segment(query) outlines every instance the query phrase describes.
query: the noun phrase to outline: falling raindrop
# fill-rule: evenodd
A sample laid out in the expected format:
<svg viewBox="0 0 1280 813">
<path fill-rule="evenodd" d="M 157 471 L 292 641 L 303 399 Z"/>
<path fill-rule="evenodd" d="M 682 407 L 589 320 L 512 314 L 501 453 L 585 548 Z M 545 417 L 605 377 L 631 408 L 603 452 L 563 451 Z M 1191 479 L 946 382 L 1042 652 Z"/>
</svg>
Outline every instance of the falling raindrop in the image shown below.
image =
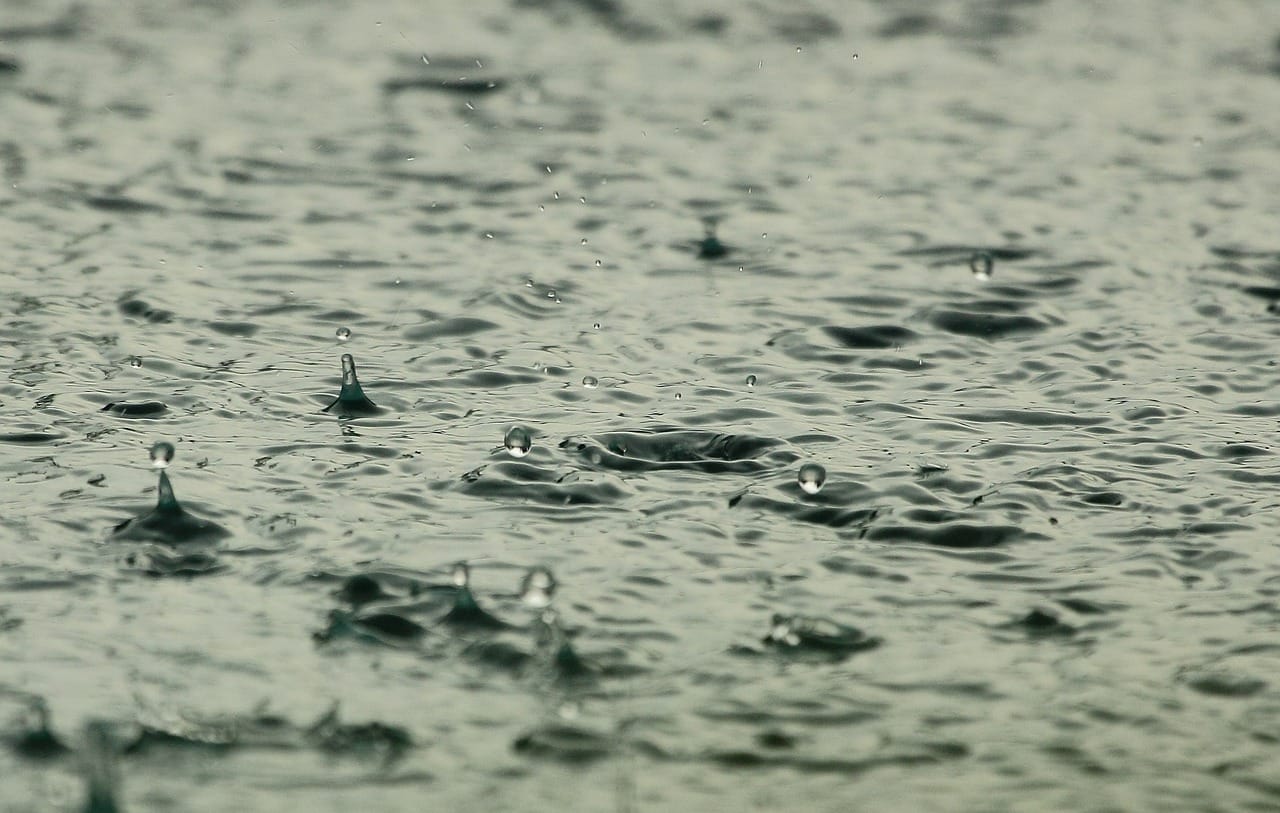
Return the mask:
<svg viewBox="0 0 1280 813">
<path fill-rule="evenodd" d="M 798 471 L 798 483 L 800 487 L 806 494 L 815 495 L 822 489 L 826 479 L 826 471 L 821 465 L 814 463 L 805 463 Z"/>
<path fill-rule="evenodd" d="M 599 382 L 597 378 L 593 376 L 585 376 L 582 381 L 583 386 L 589 389 L 593 389 L 597 387 Z"/>
<path fill-rule="evenodd" d="M 451 571 L 451 581 L 457 588 L 466 588 L 469 584 L 469 565 L 465 562 L 458 562 L 453 567 Z"/>
<path fill-rule="evenodd" d="M 154 443 L 150 450 L 150 457 L 153 468 L 160 469 L 166 469 L 175 455 L 175 448 L 171 443 L 163 441 Z"/>
<path fill-rule="evenodd" d="M 143 361 L 140 357 L 136 356 L 131 356 L 129 359 L 129 363 L 131 367 L 135 368 L 139 368 L 143 366 Z"/>
<path fill-rule="evenodd" d="M 515 426 L 507 431 L 504 440 L 504 445 L 508 453 L 514 458 L 522 458 L 530 452 L 532 444 L 532 437 L 530 431 L 523 427 Z"/>
<path fill-rule="evenodd" d="M 335 334 L 338 341 L 345 342 L 351 338 L 352 332 L 348 327 L 339 327 Z"/>
<path fill-rule="evenodd" d="M 534 567 L 529 570 L 522 579 L 520 591 L 521 599 L 526 605 L 534 609 L 544 609 L 550 605 L 557 586 L 556 580 L 550 571 L 544 567 Z"/>
<path fill-rule="evenodd" d="M 752 388 L 756 386 L 757 380 L 757 376 L 753 374 L 752 375 L 748 375 L 745 382 L 747 387 Z"/>
<path fill-rule="evenodd" d="M 991 279 L 994 265 L 994 257 L 988 252 L 978 252 L 973 255 L 970 260 L 970 268 L 975 278 L 979 280 L 984 281 Z"/>
<path fill-rule="evenodd" d="M 593 329 L 598 330 L 602 329 L 602 324 L 599 322 L 595 322 L 593 325 Z"/>
</svg>

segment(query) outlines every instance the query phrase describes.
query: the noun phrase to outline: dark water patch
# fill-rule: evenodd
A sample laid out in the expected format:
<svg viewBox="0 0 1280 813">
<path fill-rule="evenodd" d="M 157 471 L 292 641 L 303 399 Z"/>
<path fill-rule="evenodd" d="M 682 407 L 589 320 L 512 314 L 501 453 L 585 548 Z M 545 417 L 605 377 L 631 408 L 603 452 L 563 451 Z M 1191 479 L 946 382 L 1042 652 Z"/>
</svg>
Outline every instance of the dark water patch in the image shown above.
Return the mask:
<svg viewBox="0 0 1280 813">
<path fill-rule="evenodd" d="M 656 26 L 631 14 L 621 0 L 512 0 L 516 9 L 533 9 L 550 15 L 560 25 L 571 25 L 586 16 L 616 37 L 629 39 L 648 40 L 658 38 L 661 32 Z"/>
<path fill-rule="evenodd" d="M 1218 456 L 1225 459 L 1246 459 L 1256 457 L 1268 456 L 1272 454 L 1270 450 L 1264 447 L 1252 444 L 1236 443 L 1230 443 L 1222 447 L 1218 452 Z"/>
<path fill-rule="evenodd" d="M 967 747 L 961 744 L 947 743 L 936 746 L 937 753 L 907 753 L 895 755 L 874 756 L 860 759 L 849 759 L 785 756 L 751 751 L 710 751 L 702 758 L 721 768 L 752 770 L 783 769 L 803 774 L 834 774 L 849 777 L 856 777 L 875 769 L 890 767 L 907 768 L 942 764 L 950 760 L 965 757 L 968 753 Z"/>
<path fill-rule="evenodd" d="M 499 325 L 487 320 L 471 317 L 453 317 L 418 326 L 407 326 L 404 332 L 404 338 L 414 341 L 426 341 L 444 338 L 459 338 L 494 329 Z"/>
<path fill-rule="evenodd" d="M 1019 261 L 1037 256 L 1041 252 L 1031 249 L 1011 247 L 997 247 L 950 245 L 938 245 L 912 248 L 898 252 L 900 256 L 913 256 L 932 258 L 945 258 L 942 264 L 968 265 L 971 258 L 976 254 L 986 254 L 999 261 Z"/>
<path fill-rule="evenodd" d="M 21 64 L 16 58 L 5 55 L 0 55 L 0 74 L 16 74 L 21 72 Z"/>
<path fill-rule="evenodd" d="M 1028 409 L 983 409 L 949 413 L 948 417 L 959 420 L 980 423 L 1003 423 L 1035 427 L 1087 427 L 1098 426 L 1107 422 L 1106 418 L 1082 416 L 1075 414 Z"/>
<path fill-rule="evenodd" d="M 42 700 L 33 699 L 23 719 L 19 723 L 14 731 L 4 733 L 3 740 L 16 755 L 22 758 L 35 761 L 44 761 L 57 759 L 71 753 L 71 749 L 55 734 L 50 725 L 50 716 L 46 705 Z"/>
<path fill-rule="evenodd" d="M 930 323 L 936 327 L 953 334 L 977 338 L 998 339 L 1040 332 L 1049 327 L 1047 323 L 1032 317 L 1021 315 L 1008 315 L 968 310 L 950 309 L 937 309 L 930 314 Z"/>
<path fill-rule="evenodd" d="M 659 427 L 654 429 L 606 433 L 592 437 L 567 438 L 558 445 L 594 467 L 618 471 L 688 470 L 709 473 L 750 473 L 763 471 L 773 467 L 769 454 L 782 443 L 776 439 L 667 427 Z"/>
<path fill-rule="evenodd" d="M 353 639 L 376 643 L 398 648 L 415 647 L 428 631 L 424 626 L 400 614 L 391 612 L 373 612 L 359 615 L 341 610 L 334 610 L 330 613 L 328 625 L 322 630 L 313 633 L 313 639 L 318 643 L 328 643 L 336 640 Z"/>
<path fill-rule="evenodd" d="M 845 347 L 856 349 L 884 349 L 898 347 L 915 339 L 918 334 L 904 327 L 893 325 L 878 325 L 860 328 L 828 326 L 823 328 L 824 332 Z"/>
<path fill-rule="evenodd" d="M 128 317 L 140 319 L 153 324 L 164 324 L 173 321 L 174 314 L 170 311 L 153 307 L 143 300 L 137 298 L 132 293 L 124 295 L 116 301 L 120 312 Z"/>
<path fill-rule="evenodd" d="M 1238 699 L 1251 697 L 1267 690 L 1268 683 L 1262 679 L 1219 668 L 1205 667 L 1183 669 L 1177 676 L 1178 681 L 1199 693 L 1214 697 Z"/>
<path fill-rule="evenodd" d="M 1124 503 L 1124 499 L 1122 495 L 1117 492 L 1111 491 L 1100 491 L 1080 496 L 1080 501 L 1091 506 L 1112 507 L 1119 507 Z"/>
<path fill-rule="evenodd" d="M 461 492 L 470 496 L 504 502 L 532 503 L 552 507 L 567 507 L 617 504 L 624 500 L 628 493 L 612 481 L 580 481 L 574 473 L 558 474 L 533 466 L 505 463 L 492 467 L 482 466 L 463 475 L 458 486 Z"/>
<path fill-rule="evenodd" d="M 61 16 L 47 22 L 4 26 L 0 28 L 0 42 L 15 42 L 36 39 L 68 39 L 76 37 L 81 31 L 81 27 L 86 11 L 84 6 L 72 3 Z"/>
<path fill-rule="evenodd" d="M 464 585 L 458 589 L 453 605 L 439 623 L 456 629 L 494 631 L 508 629 L 510 625 L 480 607 L 470 589 Z"/>
<path fill-rule="evenodd" d="M 338 756 L 374 758 L 386 764 L 399 760 L 414 744 L 406 728 L 381 722 L 345 723 L 340 720 L 336 704 L 332 710 L 317 721 L 306 733 L 307 740 L 323 752 Z"/>
<path fill-rule="evenodd" d="M 842 660 L 856 653 L 874 649 L 881 645 L 883 639 L 868 635 L 859 629 L 821 618 L 792 615 L 775 614 L 770 623 L 770 629 L 763 639 L 764 644 L 778 651 L 791 655 L 819 654 L 830 659 Z"/>
<path fill-rule="evenodd" d="M 63 439 L 67 435 L 51 431 L 21 431 L 17 432 L 0 433 L 0 443 L 6 443 L 22 445 L 32 445 L 50 443 Z"/>
<path fill-rule="evenodd" d="M 903 13 L 895 16 L 878 27 L 875 32 L 877 36 L 884 38 L 896 38 L 917 37 L 942 33 L 943 29 L 941 21 L 933 15 L 920 13 Z"/>
<path fill-rule="evenodd" d="M 921 525 L 895 525 L 879 524 L 871 526 L 866 538 L 874 541 L 893 542 L 917 542 L 938 547 L 963 550 L 1002 547 L 1017 541 L 1033 538 L 1043 538 L 1016 526 L 977 524 L 970 522 L 945 520 L 951 512 L 933 511 L 927 519 L 919 516 L 922 512 L 918 509 L 907 513 L 905 518 L 923 520 Z"/>
<path fill-rule="evenodd" d="M 162 416 L 168 412 L 168 407 L 163 403 L 156 401 L 142 401 L 138 402 L 113 402 L 106 405 L 100 410 L 120 417 L 133 418 L 154 418 Z"/>
<path fill-rule="evenodd" d="M 138 571 L 148 576 L 157 578 L 172 577 L 195 577 L 215 574 L 223 570 L 223 566 L 213 553 L 204 551 L 178 550 L 167 547 L 155 545 L 125 554 L 123 561 L 125 569 Z"/>
<path fill-rule="evenodd" d="M 89 207 L 102 211 L 118 214 L 155 214 L 167 212 L 166 207 L 160 205 L 122 196 L 88 196 L 85 201 Z"/>
<path fill-rule="evenodd" d="M 778 11 L 769 14 L 769 24 L 774 34 L 789 43 L 805 44 L 837 37 L 842 34 L 842 27 L 833 17 L 817 11 L 802 10 L 798 11 Z"/>
<path fill-rule="evenodd" d="M 266 222 L 274 220 L 275 216 L 270 214 L 241 210 L 234 210 L 211 208 L 207 208 L 194 212 L 198 216 L 213 220 L 243 222 Z"/>
<path fill-rule="evenodd" d="M 1070 637 L 1076 634 L 1076 628 L 1060 620 L 1054 613 L 1036 608 L 1030 611 L 1024 616 L 1008 623 L 1005 627 L 1015 629 L 1024 632 L 1031 638 Z"/>
<path fill-rule="evenodd" d="M 208 327 L 213 331 L 220 334 L 233 337 L 250 337 L 255 335 L 260 329 L 259 325 L 249 322 L 227 321 L 212 321 L 207 323 Z"/>
<path fill-rule="evenodd" d="M 502 90 L 507 86 L 508 80 L 498 77 L 481 77 L 473 78 L 462 76 L 447 77 L 436 76 L 432 77 L 404 77 L 385 80 L 381 87 L 385 93 L 393 95 L 409 91 L 445 93 L 469 97 L 480 96 Z"/>
<path fill-rule="evenodd" d="M 569 765 L 582 766 L 598 761 L 611 755 L 614 751 L 615 738 L 575 726 L 560 724 L 554 724 L 537 728 L 519 736 L 512 744 L 513 751 L 523 756 L 554 761 Z"/>
</svg>

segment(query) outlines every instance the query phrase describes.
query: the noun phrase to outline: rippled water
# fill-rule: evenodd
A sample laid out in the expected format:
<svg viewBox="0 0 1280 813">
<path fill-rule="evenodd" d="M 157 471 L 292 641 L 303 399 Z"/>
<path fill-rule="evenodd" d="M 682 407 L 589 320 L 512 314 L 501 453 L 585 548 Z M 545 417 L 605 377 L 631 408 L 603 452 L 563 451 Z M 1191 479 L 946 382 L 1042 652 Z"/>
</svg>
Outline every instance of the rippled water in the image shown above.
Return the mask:
<svg viewBox="0 0 1280 813">
<path fill-rule="evenodd" d="M 1280 9 L 1268 3 L 526 1 L 281 3 L 243 0 L 63 4 L 0 2 L 0 361 L 0 477 L 0 805 L 6 810 L 323 810 L 850 810 L 1274 810 L 1280 807 L 1280 566 L 1276 452 L 1280 266 Z M 147 449 L 165 439 L 177 447 L 160 501 Z M 338 395 L 347 352 L 375 412 Z M 554 573 L 555 591 L 520 587 L 535 565 Z"/>
</svg>

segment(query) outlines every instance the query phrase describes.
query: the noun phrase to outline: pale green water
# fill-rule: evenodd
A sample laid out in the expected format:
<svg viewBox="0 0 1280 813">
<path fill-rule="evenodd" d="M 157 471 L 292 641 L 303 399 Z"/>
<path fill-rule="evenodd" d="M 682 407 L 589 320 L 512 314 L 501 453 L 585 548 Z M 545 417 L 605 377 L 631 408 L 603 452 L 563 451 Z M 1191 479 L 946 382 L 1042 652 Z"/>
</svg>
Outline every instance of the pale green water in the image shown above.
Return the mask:
<svg viewBox="0 0 1280 813">
<path fill-rule="evenodd" d="M 65 5 L 0 0 L 0 508 L 0 810 L 85 810 L 87 775 L 126 811 L 613 810 L 1265 811 L 1280 808 L 1280 559 L 1276 453 L 1280 264 L 1280 7 L 1265 3 L 653 3 L 574 0 L 456 3 L 127 2 Z M 177 447 L 168 473 L 181 504 L 228 535 L 127 521 L 156 505 L 148 448 L 159 439 Z M 583 663 L 556 661 L 519 582 L 537 564 L 559 579 L 553 605 Z M 347 420 L 321 410 L 337 396 L 344 352 L 381 414 Z M 447 624 L 459 559 L 486 619 Z M 37 754 L 36 701 L 46 704 L 54 737 L 79 754 Z M 770 622 L 775 613 L 834 621 L 818 638 Z M 806 495 L 796 477 L 808 461 L 826 468 L 823 490 Z M 502 449 L 513 424 L 531 430 L 527 457 Z M 353 610 L 350 595 L 375 583 L 387 595 Z M 976 251 L 992 255 L 990 281 L 969 271 Z M 728 253 L 702 240 L 707 216 Z"/>
</svg>

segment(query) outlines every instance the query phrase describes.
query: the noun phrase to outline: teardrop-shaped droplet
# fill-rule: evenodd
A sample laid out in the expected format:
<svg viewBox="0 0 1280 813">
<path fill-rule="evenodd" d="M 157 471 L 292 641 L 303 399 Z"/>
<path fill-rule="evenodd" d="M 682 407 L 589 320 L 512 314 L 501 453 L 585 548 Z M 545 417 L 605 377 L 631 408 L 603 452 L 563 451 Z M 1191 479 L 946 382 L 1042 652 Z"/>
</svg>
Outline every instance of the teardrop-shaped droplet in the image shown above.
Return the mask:
<svg viewBox="0 0 1280 813">
<path fill-rule="evenodd" d="M 806 494 L 815 495 L 822 489 L 826 479 L 826 471 L 821 465 L 814 463 L 806 463 L 799 469 L 798 478 L 798 483 L 800 487 Z"/>
<path fill-rule="evenodd" d="M 752 388 L 756 386 L 757 380 L 757 376 L 753 374 L 747 376 L 745 383 L 748 388 Z"/>
<path fill-rule="evenodd" d="M 588 389 L 593 389 L 597 387 L 599 383 L 597 378 L 593 376 L 585 376 L 582 381 L 583 386 Z"/>
<path fill-rule="evenodd" d="M 469 565 L 464 562 L 458 562 L 453 567 L 451 573 L 451 580 L 454 585 L 459 588 L 466 588 L 469 584 Z"/>
<path fill-rule="evenodd" d="M 507 451 L 512 457 L 521 458 L 525 456 L 530 452 L 532 444 L 532 437 L 529 430 L 520 426 L 514 426 L 505 434 L 504 445 Z"/>
<path fill-rule="evenodd" d="M 343 342 L 350 340 L 353 331 L 346 327 L 339 327 L 335 334 L 338 341 Z"/>
<path fill-rule="evenodd" d="M 534 567 L 527 572 L 522 580 L 520 593 L 522 601 L 528 606 L 535 609 L 543 609 L 550 605 L 557 585 L 554 576 L 546 567 Z"/>
<path fill-rule="evenodd" d="M 161 441 L 153 444 L 150 450 L 150 458 L 153 468 L 160 469 L 167 468 L 175 454 L 175 447 L 169 442 Z"/>
<path fill-rule="evenodd" d="M 979 280 L 984 281 L 991 279 L 994 265 L 994 257 L 988 252 L 978 252 L 973 255 L 970 260 L 970 268 L 975 278 Z"/>
</svg>

